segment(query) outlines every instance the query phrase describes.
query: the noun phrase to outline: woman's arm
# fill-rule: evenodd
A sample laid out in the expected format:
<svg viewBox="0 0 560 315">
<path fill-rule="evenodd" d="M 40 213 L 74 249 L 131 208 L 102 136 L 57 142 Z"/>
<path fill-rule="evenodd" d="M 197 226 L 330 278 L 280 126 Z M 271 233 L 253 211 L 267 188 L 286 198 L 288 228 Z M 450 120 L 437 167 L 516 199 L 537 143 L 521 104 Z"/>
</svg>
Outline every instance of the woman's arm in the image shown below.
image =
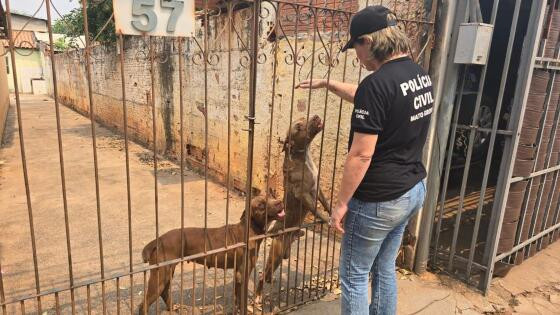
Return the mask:
<svg viewBox="0 0 560 315">
<path fill-rule="evenodd" d="M 353 103 L 355 94 L 358 86 L 354 84 L 347 83 L 331 80 L 328 81 L 324 79 L 314 79 L 312 80 L 305 80 L 299 83 L 295 88 L 310 89 L 327 88 L 327 89 L 343 99 L 344 100 Z"/>
<path fill-rule="evenodd" d="M 377 135 L 361 133 L 355 132 L 349 153 L 344 166 L 343 177 L 341 182 L 337 204 L 331 216 L 331 226 L 340 232 L 344 233 L 342 226 L 342 219 L 347 211 L 347 205 L 359 185 L 363 179 L 367 170 L 370 165 L 372 157 L 374 153 L 378 137 Z"/>
</svg>

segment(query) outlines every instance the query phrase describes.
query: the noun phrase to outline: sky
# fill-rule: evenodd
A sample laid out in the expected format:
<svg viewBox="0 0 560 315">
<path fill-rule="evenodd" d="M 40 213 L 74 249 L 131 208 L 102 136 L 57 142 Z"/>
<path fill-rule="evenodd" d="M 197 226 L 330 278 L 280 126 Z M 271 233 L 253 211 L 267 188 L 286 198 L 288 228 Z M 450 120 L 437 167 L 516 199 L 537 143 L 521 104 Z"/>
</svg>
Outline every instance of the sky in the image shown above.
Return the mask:
<svg viewBox="0 0 560 315">
<path fill-rule="evenodd" d="M 11 11 L 16 11 L 23 12 L 29 14 L 33 14 L 39 7 L 44 0 L 10 0 L 10 5 Z M 51 0 L 52 5 L 63 15 L 67 13 L 74 8 L 79 7 L 80 0 Z M 46 10 L 44 4 L 43 5 L 37 15 L 37 16 L 42 18 L 46 18 Z M 53 20 L 59 19 L 59 15 L 53 10 L 51 10 Z M 5 3 L 6 0 L 0 0 L 2 2 L 4 9 L 6 8 Z"/>
</svg>

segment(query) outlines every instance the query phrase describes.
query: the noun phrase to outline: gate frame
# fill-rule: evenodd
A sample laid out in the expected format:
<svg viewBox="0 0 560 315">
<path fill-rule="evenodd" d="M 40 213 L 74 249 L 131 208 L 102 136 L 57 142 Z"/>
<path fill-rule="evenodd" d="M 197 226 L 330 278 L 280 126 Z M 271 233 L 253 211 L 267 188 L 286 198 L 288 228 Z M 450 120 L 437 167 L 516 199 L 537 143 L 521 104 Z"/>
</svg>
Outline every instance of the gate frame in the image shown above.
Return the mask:
<svg viewBox="0 0 560 315">
<path fill-rule="evenodd" d="M 495 124 L 490 131 L 493 137 L 497 134 L 504 134 L 506 142 L 500 166 L 503 171 L 499 174 L 482 264 L 475 263 L 472 256 L 473 252 L 472 245 L 469 259 L 461 258 L 467 265 L 467 282 L 471 284 L 470 268 L 474 266 L 483 271 L 484 275 L 477 287 L 486 295 L 489 290 L 494 270 L 495 263 L 558 228 L 560 224 L 555 225 L 541 232 L 516 246 L 509 253 L 497 254 L 497 249 L 505 211 L 505 207 L 511 183 L 528 178 L 512 178 L 514 163 L 533 71 L 539 62 L 551 61 L 544 58 L 537 57 L 543 29 L 543 22 L 546 14 L 547 0 L 537 0 L 531 2 L 531 11 L 526 35 L 523 41 L 523 49 L 520 59 L 520 65 L 513 103 L 512 118 L 506 130 L 498 130 Z M 452 137 L 450 130 L 455 130 L 452 114 L 460 104 L 460 97 L 462 86 L 461 73 L 465 66 L 454 64 L 453 59 L 457 44 L 453 41 L 449 50 L 446 65 L 441 100 L 438 105 L 439 109 L 434 132 L 443 131 L 441 142 L 434 144 L 431 151 L 432 159 L 439 158 L 438 163 L 434 162 L 430 168 L 429 185 L 425 208 L 422 220 L 426 228 L 421 235 L 415 271 L 419 273 L 424 272 L 433 252 L 432 243 L 436 213 L 441 193 L 439 186 L 444 176 L 443 169 L 444 157 L 448 152 L 448 143 Z M 454 12 L 446 12 L 453 15 L 452 34 L 456 34 L 460 23 L 465 20 L 467 14 L 466 1 L 457 5 Z M 516 37 L 510 33 L 510 39 L 508 43 L 508 51 L 502 74 L 501 84 L 506 79 L 510 60 L 509 54 Z M 530 178 L 560 170 L 560 167 L 553 167 L 541 171 L 532 173 Z M 478 233 L 482 196 L 479 200 L 474 233 Z M 478 99 L 483 92 L 484 77 L 479 78 Z M 501 0 L 494 0 L 492 9 L 497 11 Z M 519 8 L 513 14 L 514 23 L 518 17 Z M 450 264 L 458 257 L 450 253 Z M 482 186 L 489 176 L 485 171 Z M 512 25 L 509 32 L 515 32 L 516 25 Z M 523 0 L 517 0 L 515 4 L 519 5 Z M 488 152 L 492 152 L 493 148 L 489 147 Z M 500 108 L 496 107 L 494 115 Z M 483 67 L 482 74 L 486 73 Z M 480 103 L 477 99 L 477 108 Z M 454 224 L 460 225 L 460 221 Z"/>
</svg>

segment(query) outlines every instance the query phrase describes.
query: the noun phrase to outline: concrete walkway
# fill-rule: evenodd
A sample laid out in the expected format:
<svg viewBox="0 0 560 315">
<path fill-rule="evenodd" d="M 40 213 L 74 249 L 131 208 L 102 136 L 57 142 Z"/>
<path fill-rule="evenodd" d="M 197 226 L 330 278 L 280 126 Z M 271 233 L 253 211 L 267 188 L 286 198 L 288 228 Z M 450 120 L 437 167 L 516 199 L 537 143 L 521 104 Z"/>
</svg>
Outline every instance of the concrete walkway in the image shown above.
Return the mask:
<svg viewBox="0 0 560 315">
<path fill-rule="evenodd" d="M 398 314 L 407 315 L 492 314 L 516 314 L 531 315 L 560 314 L 560 242 L 556 242 L 512 270 L 505 278 L 495 279 L 487 297 L 446 276 L 439 276 L 429 273 L 420 277 L 413 275 L 407 276 L 400 274 L 398 282 L 399 290 Z M 293 315 L 311 315 L 340 314 L 340 302 L 338 294 L 330 294 L 318 302 L 304 306 L 291 313 Z"/>
</svg>

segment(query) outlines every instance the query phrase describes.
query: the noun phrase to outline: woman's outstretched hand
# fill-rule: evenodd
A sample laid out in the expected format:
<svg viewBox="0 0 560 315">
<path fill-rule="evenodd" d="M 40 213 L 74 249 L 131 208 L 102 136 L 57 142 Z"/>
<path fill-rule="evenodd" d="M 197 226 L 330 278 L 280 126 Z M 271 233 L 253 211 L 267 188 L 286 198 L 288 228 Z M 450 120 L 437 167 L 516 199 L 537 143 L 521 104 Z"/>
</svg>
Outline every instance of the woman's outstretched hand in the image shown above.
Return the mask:
<svg viewBox="0 0 560 315">
<path fill-rule="evenodd" d="M 323 79 L 315 79 L 311 80 L 305 80 L 300 82 L 295 88 L 309 89 L 313 89 L 324 88 L 327 86 L 327 80 Z"/>
</svg>

